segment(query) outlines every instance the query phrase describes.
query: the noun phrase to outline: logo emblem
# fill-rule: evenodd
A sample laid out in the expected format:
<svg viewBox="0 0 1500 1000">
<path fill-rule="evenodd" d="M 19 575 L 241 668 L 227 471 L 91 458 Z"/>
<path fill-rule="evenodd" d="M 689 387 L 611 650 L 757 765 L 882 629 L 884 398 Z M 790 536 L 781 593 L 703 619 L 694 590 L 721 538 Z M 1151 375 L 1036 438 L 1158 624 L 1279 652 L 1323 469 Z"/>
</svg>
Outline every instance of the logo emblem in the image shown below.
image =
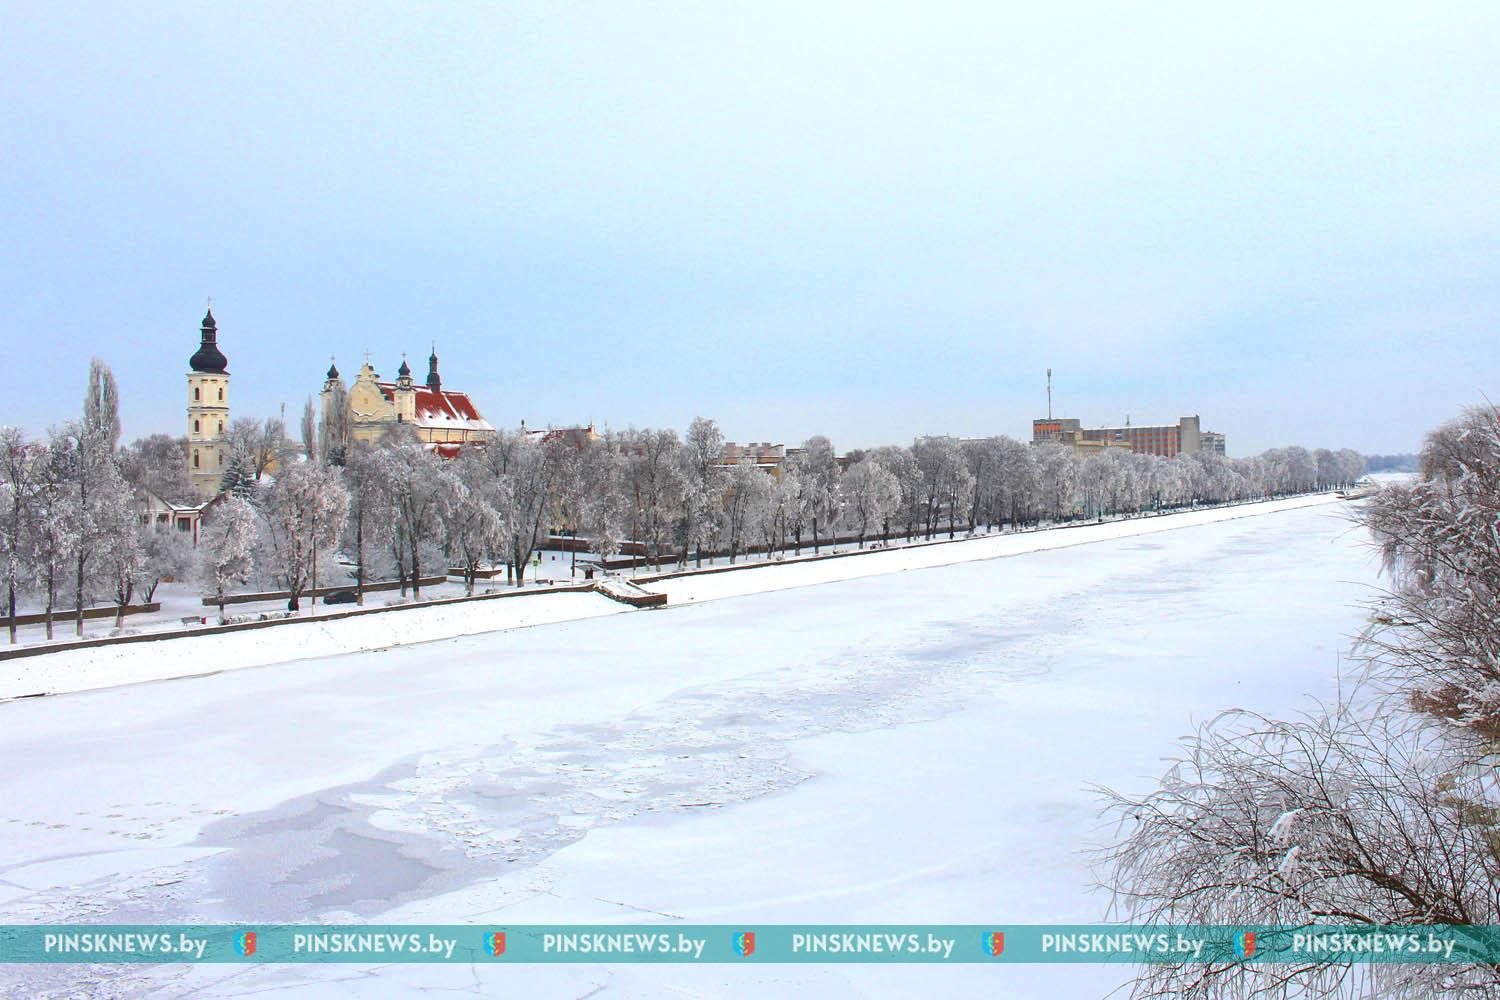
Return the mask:
<svg viewBox="0 0 1500 1000">
<path fill-rule="evenodd" d="M 1245 932 L 1234 936 L 1234 946 L 1237 954 L 1243 959 L 1248 959 L 1253 957 L 1256 951 L 1256 932 Z"/>
<path fill-rule="evenodd" d="M 485 935 L 485 950 L 493 957 L 500 957 L 505 953 L 507 945 L 506 936 L 506 932 L 493 932 Z"/>
<path fill-rule="evenodd" d="M 998 957 L 1003 954 L 1005 945 L 1005 934 L 1001 931 L 994 931 L 983 934 L 983 947 L 984 953 L 992 957 Z"/>
<path fill-rule="evenodd" d="M 256 952 L 257 946 L 257 937 L 256 932 L 250 931 L 238 935 L 235 942 L 237 951 L 244 957 L 250 957 Z"/>
<path fill-rule="evenodd" d="M 742 957 L 749 957 L 755 952 L 755 933 L 746 931 L 735 935 L 733 941 L 735 952 Z"/>
</svg>

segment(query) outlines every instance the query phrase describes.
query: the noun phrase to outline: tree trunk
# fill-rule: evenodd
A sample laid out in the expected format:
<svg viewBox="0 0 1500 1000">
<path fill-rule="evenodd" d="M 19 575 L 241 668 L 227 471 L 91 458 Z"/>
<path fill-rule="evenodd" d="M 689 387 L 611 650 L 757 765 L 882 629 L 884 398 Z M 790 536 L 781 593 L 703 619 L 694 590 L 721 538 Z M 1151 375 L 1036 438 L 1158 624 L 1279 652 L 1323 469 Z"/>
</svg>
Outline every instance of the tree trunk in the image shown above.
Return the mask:
<svg viewBox="0 0 1500 1000">
<path fill-rule="evenodd" d="M 363 537 L 363 507 L 356 521 L 356 540 L 357 556 L 356 579 L 356 602 L 358 606 L 364 606 L 365 572 Z"/>
<path fill-rule="evenodd" d="M 77 568 L 75 598 L 75 609 L 76 619 L 75 634 L 81 637 L 83 633 L 83 613 L 84 575 L 86 560 L 86 556 L 79 554 Z"/>
<path fill-rule="evenodd" d="M 124 627 L 125 616 L 127 607 L 133 594 L 134 586 L 133 581 L 129 581 L 125 587 L 123 593 L 119 594 L 121 599 L 118 605 L 115 626 L 116 630 Z"/>
<path fill-rule="evenodd" d="M 812 520 L 812 526 L 815 554 L 815 555 L 819 554 L 819 538 L 818 519 L 815 515 Z"/>
<path fill-rule="evenodd" d="M 16 594 L 14 576 L 8 583 L 8 594 L 7 598 L 9 618 L 9 640 L 12 645 L 16 644 L 18 640 L 18 631 L 16 619 Z"/>
<path fill-rule="evenodd" d="M 417 601 L 420 597 L 420 565 L 419 544 L 414 533 L 410 544 L 411 558 L 413 599 Z"/>
<path fill-rule="evenodd" d="M 318 588 L 317 557 L 316 517 L 312 521 L 313 526 L 312 537 L 311 568 L 311 612 L 315 615 L 317 611 Z"/>
</svg>

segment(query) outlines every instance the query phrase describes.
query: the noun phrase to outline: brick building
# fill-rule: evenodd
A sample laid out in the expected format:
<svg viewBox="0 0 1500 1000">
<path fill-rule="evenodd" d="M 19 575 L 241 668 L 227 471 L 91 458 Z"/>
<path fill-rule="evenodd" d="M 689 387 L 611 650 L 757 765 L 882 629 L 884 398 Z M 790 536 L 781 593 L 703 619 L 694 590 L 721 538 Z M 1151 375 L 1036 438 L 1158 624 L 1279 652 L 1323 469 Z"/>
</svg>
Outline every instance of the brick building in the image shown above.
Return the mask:
<svg viewBox="0 0 1500 1000">
<path fill-rule="evenodd" d="M 1033 444 L 1056 443 L 1069 445 L 1082 454 L 1094 454 L 1111 447 L 1129 448 L 1133 453 L 1149 454 L 1167 457 L 1208 451 L 1223 455 L 1225 451 L 1225 436 L 1221 433 L 1201 431 L 1199 416 L 1182 417 L 1175 425 L 1151 425 L 1104 428 L 1083 428 L 1079 420 L 1067 418 L 1041 419 L 1033 421 Z"/>
</svg>

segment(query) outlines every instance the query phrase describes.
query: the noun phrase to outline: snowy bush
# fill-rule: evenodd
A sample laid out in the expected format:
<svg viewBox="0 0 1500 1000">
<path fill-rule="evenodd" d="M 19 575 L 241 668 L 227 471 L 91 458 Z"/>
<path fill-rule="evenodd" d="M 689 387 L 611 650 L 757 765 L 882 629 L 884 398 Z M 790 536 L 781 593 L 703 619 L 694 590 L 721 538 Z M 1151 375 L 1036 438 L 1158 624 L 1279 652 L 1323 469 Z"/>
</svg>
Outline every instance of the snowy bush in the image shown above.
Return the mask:
<svg viewBox="0 0 1500 1000">
<path fill-rule="evenodd" d="M 1371 608 L 1371 625 L 1357 648 L 1368 663 L 1360 683 L 1344 702 L 1301 721 L 1283 722 L 1241 712 L 1223 715 L 1190 739 L 1156 790 L 1140 797 L 1105 792 L 1121 837 L 1100 856 L 1102 881 L 1113 891 L 1117 916 L 1149 924 L 1500 924 L 1500 628 L 1500 413 L 1488 408 L 1469 412 L 1430 435 L 1422 457 L 1422 481 L 1383 489 L 1358 514 L 1382 552 L 1393 585 Z M 1376 964 L 1363 967 L 1329 961 L 1292 965 L 1149 965 L 1135 980 L 1136 996 L 1318 996 L 1354 990 L 1385 997 L 1500 992 L 1500 969 L 1490 966 Z M 1282 449 L 1264 456 L 1257 482 L 1272 493 L 1346 484 L 1363 469 L 1357 455 Z"/>
</svg>

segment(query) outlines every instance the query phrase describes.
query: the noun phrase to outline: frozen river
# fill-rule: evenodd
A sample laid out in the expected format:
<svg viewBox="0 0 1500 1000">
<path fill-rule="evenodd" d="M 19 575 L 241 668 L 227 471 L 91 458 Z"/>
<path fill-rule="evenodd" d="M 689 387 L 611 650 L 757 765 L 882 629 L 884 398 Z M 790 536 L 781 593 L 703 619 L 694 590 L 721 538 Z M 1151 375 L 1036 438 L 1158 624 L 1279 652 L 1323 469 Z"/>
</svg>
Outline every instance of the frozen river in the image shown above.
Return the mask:
<svg viewBox="0 0 1500 1000">
<path fill-rule="evenodd" d="M 1086 850 L 1106 840 L 1093 783 L 1140 790 L 1160 772 L 1177 736 L 1228 706 L 1287 713 L 1331 692 L 1376 570 L 1371 553 L 1337 504 L 1044 552 L 396 648 L 0 705 L 0 922 L 342 921 L 488 923 L 1079 923 L 1103 919 L 1108 898 L 1092 889 Z M 0 989 L 15 995 L 394 997 L 435 991 L 532 997 L 860 995 L 1101 996 L 1128 974 L 1127 967 L 330 966 L 280 967 L 0 968 Z"/>
</svg>

